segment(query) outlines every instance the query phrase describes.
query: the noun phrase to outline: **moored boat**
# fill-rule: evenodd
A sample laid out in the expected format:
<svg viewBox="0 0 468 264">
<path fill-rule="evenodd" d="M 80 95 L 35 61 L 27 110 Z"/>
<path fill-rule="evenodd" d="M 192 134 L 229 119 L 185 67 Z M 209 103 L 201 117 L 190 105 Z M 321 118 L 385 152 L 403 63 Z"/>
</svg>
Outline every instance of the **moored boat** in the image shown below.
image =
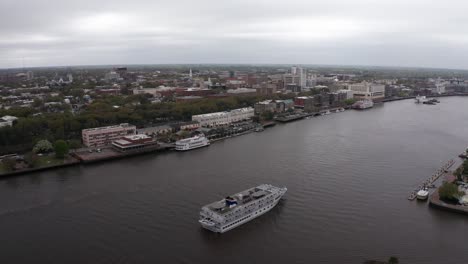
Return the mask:
<svg viewBox="0 0 468 264">
<path fill-rule="evenodd" d="M 176 140 L 175 149 L 175 150 L 180 151 L 185 151 L 194 149 L 202 147 L 209 146 L 210 145 L 210 141 L 203 135 L 205 134 L 199 134 L 195 136 L 177 141 Z"/>
<path fill-rule="evenodd" d="M 420 200 L 426 200 L 428 198 L 429 192 L 427 188 L 422 188 L 424 189 L 419 190 L 416 195 L 417 199 Z"/>
<path fill-rule="evenodd" d="M 365 99 L 367 100 L 362 100 L 355 102 L 352 106 L 353 109 L 363 110 L 366 109 L 371 108 L 375 105 L 374 104 L 372 100 L 369 100 Z"/>
</svg>

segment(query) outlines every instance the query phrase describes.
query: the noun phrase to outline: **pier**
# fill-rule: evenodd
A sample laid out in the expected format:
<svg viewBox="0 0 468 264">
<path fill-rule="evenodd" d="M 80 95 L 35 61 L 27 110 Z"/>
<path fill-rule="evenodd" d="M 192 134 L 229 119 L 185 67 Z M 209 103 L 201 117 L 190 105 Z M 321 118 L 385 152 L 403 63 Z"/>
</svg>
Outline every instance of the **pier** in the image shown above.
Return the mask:
<svg viewBox="0 0 468 264">
<path fill-rule="evenodd" d="M 408 197 L 408 200 L 412 201 L 412 200 L 416 199 L 417 195 L 417 192 L 423 188 L 428 186 L 433 185 L 434 182 L 440 178 L 440 176 L 444 175 L 449 168 L 454 165 L 455 161 L 452 159 L 446 163 L 429 178 L 422 183 L 416 190 L 412 191 Z"/>
</svg>

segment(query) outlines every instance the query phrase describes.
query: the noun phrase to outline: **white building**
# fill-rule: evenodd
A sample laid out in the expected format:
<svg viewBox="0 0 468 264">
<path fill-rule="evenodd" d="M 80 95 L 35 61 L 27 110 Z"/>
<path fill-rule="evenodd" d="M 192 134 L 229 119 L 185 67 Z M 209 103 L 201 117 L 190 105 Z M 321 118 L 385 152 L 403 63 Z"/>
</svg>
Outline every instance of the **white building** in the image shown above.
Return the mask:
<svg viewBox="0 0 468 264">
<path fill-rule="evenodd" d="M 439 78 L 435 81 L 434 86 L 435 84 L 435 89 L 433 89 L 434 92 L 440 94 L 444 93 L 447 91 L 445 90 L 447 82 L 446 81 Z"/>
<path fill-rule="evenodd" d="M 294 84 L 300 87 L 302 89 L 301 90 L 305 88 L 307 83 L 307 75 L 305 69 L 304 69 L 300 67 L 294 66 L 292 67 L 291 68 L 291 73 L 283 75 L 283 80 L 285 87 L 288 85 Z"/>
<path fill-rule="evenodd" d="M 251 106 L 247 108 L 243 108 L 231 110 L 230 112 L 220 112 L 212 113 L 197 115 L 192 116 L 192 121 L 197 121 L 202 126 L 215 126 L 224 125 L 232 123 L 250 119 L 254 116 L 254 110 Z"/>
<path fill-rule="evenodd" d="M 359 83 L 351 84 L 348 85 L 348 89 L 354 92 L 354 98 L 361 99 L 365 99 L 376 100 L 383 99 L 385 96 L 385 86 L 386 85 L 369 83 L 364 81 L 364 82 Z"/>
<path fill-rule="evenodd" d="M 12 123 L 18 119 L 19 118 L 12 116 L 4 116 L 0 118 L 0 128 L 3 127 L 10 126 L 10 127 L 14 124 Z"/>
<path fill-rule="evenodd" d="M 341 89 L 343 90 L 338 90 L 337 93 L 344 94 L 342 93 L 346 94 L 346 99 L 352 99 L 354 96 L 354 92 L 351 90 Z"/>
</svg>

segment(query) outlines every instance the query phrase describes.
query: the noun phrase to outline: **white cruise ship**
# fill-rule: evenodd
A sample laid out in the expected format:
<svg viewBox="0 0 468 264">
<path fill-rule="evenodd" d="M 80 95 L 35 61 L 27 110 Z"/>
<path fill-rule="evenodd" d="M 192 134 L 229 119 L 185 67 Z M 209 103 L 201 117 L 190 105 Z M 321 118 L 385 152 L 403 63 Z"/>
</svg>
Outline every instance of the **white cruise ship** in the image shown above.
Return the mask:
<svg viewBox="0 0 468 264">
<path fill-rule="evenodd" d="M 184 139 L 177 141 L 176 140 L 175 149 L 178 151 L 185 151 L 194 149 L 202 147 L 209 146 L 210 142 L 203 134 L 199 134 L 199 135 L 189 138 Z"/>
<path fill-rule="evenodd" d="M 426 96 L 418 96 L 420 95 L 416 96 L 415 101 L 415 103 L 423 103 L 427 101 L 427 100 Z"/>
<path fill-rule="evenodd" d="M 352 105 L 352 108 L 361 110 L 371 108 L 375 105 L 374 104 L 372 100 L 369 100 L 365 99 L 367 100 L 362 100 L 358 101 Z"/>
<path fill-rule="evenodd" d="M 200 216 L 199 223 L 205 228 L 214 232 L 223 233 L 247 222 L 267 212 L 276 206 L 282 196 L 286 193 L 287 189 L 286 187 L 280 188 L 267 184 L 263 184 L 258 186 L 227 197 L 219 201 L 203 206 L 200 212 Z"/>
</svg>

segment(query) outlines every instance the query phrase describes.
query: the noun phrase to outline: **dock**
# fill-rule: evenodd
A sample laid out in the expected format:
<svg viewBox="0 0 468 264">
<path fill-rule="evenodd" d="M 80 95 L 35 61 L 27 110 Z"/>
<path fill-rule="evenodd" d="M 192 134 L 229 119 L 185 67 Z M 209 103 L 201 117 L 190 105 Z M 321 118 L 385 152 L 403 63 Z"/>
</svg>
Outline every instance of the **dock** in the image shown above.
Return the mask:
<svg viewBox="0 0 468 264">
<path fill-rule="evenodd" d="M 455 161 L 452 159 L 446 163 L 429 178 L 422 183 L 416 190 L 412 191 L 408 197 L 408 200 L 412 201 L 416 199 L 417 197 L 417 192 L 424 187 L 427 186 L 433 185 L 435 181 L 439 179 L 440 177 L 446 173 L 448 169 L 454 165 Z"/>
</svg>

